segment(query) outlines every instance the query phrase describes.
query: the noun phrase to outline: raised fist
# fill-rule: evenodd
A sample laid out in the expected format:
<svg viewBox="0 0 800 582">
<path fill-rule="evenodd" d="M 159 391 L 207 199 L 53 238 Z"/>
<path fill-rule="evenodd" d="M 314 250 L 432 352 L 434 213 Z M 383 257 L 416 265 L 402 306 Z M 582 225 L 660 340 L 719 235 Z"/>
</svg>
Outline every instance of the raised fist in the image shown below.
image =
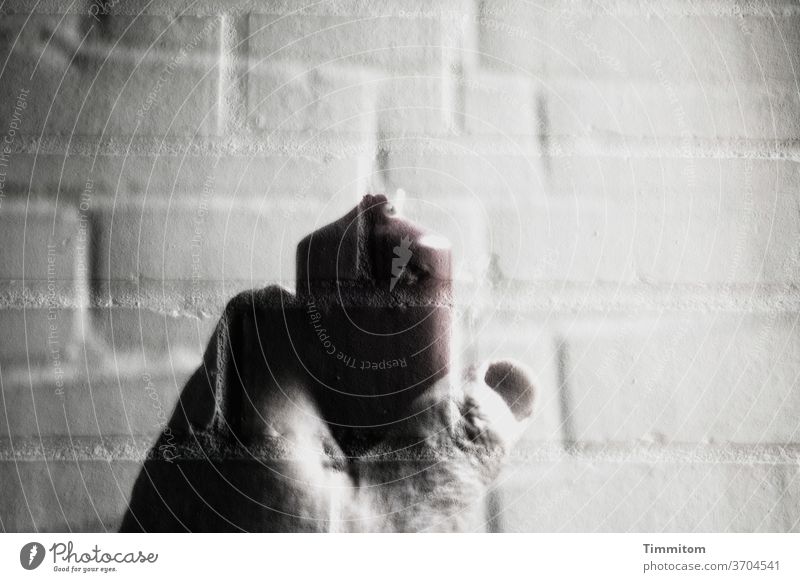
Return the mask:
<svg viewBox="0 0 800 582">
<path fill-rule="evenodd" d="M 395 216 L 384 196 L 367 196 L 350 214 L 303 239 L 298 248 L 298 294 L 276 287 L 240 294 L 229 303 L 210 342 L 202 364 L 185 386 L 169 424 L 154 446 L 135 485 L 121 531 L 475 531 L 484 524 L 482 498 L 532 412 L 533 388 L 529 375 L 515 363 L 503 360 L 462 374 L 450 371 L 450 258 L 447 242 Z"/>
</svg>

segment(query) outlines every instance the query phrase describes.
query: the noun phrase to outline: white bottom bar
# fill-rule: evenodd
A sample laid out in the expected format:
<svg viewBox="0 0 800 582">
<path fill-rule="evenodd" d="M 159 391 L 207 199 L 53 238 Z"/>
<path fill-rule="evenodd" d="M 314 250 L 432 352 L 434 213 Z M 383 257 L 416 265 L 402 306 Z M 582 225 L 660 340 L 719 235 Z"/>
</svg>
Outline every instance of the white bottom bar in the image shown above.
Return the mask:
<svg viewBox="0 0 800 582">
<path fill-rule="evenodd" d="M 417 535 L 211 534 L 5 534 L 0 537 L 0 580 L 96 579 L 122 580 L 230 580 L 258 578 L 263 580 L 370 581 L 444 580 L 451 582 L 502 580 L 774 580 L 800 580 L 800 534 L 517 534 Z M 26 567 L 41 562 L 37 568 L 27 572 Z"/>
</svg>

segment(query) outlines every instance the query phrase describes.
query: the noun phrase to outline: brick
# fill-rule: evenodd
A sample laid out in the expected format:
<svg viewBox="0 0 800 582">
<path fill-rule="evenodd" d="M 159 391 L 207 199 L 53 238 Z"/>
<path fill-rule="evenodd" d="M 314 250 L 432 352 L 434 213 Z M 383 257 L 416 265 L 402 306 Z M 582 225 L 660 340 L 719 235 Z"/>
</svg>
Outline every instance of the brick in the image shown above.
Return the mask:
<svg viewBox="0 0 800 582">
<path fill-rule="evenodd" d="M 245 199 L 249 201 L 276 197 L 324 202 L 336 196 L 349 196 L 353 199 L 364 192 L 364 167 L 373 154 L 373 148 L 355 148 L 340 157 L 315 157 L 300 155 L 266 155 L 262 156 L 226 155 L 99 155 L 95 161 L 94 156 L 82 155 L 41 154 L 36 157 L 36 167 L 31 180 L 33 154 L 15 154 L 7 175 L 8 196 L 3 205 L 27 192 L 29 183 L 32 197 L 41 200 L 52 200 L 58 192 L 59 202 L 79 206 L 88 179 L 93 180 L 88 210 L 105 200 L 127 200 L 145 195 L 150 199 L 194 200 L 206 187 L 213 186 L 215 199 Z"/>
<path fill-rule="evenodd" d="M 767 210 L 776 195 L 783 197 L 800 188 L 800 165 L 783 160 L 753 159 L 678 158 L 665 155 L 652 158 L 622 158 L 599 155 L 593 156 L 558 156 L 550 159 L 550 173 L 545 178 L 546 192 L 554 197 L 595 198 L 601 200 L 635 200 L 639 205 L 652 203 L 663 208 L 673 204 L 687 207 L 701 200 L 709 200 L 718 206 L 766 204 L 763 211 Z"/>
<path fill-rule="evenodd" d="M 542 200 L 536 202 L 524 201 L 489 210 L 491 228 L 490 251 L 496 258 L 496 267 L 501 278 L 531 281 L 543 280 L 576 281 L 632 281 L 635 273 L 632 258 L 632 232 L 635 226 L 630 208 L 623 208 L 624 215 L 613 215 L 613 225 L 608 225 L 609 218 L 599 203 Z"/>
<path fill-rule="evenodd" d="M 348 132 L 368 136 L 373 135 L 375 131 L 374 111 L 375 107 L 374 87 L 370 82 L 369 76 L 362 71 L 328 67 L 311 69 L 304 66 L 279 66 L 269 62 L 252 70 L 248 84 L 248 109 L 252 129 L 258 131 L 286 131 L 311 132 L 315 135 Z"/>
<path fill-rule="evenodd" d="M 344 212 L 337 212 L 337 205 L 352 207 L 352 202 L 344 199 L 332 201 L 326 209 L 308 200 L 289 201 L 285 203 L 239 204 L 232 200 L 220 200 L 211 192 L 199 192 L 191 204 L 187 199 L 169 206 L 163 202 L 118 204 L 115 209 L 98 206 L 95 218 L 97 264 L 94 277 L 99 280 L 118 280 L 193 281 L 199 284 L 208 281 L 249 281 L 252 288 L 267 283 L 294 281 L 295 273 L 295 248 L 301 237 Z"/>
<path fill-rule="evenodd" d="M 133 18 L 123 15 L 116 15 L 97 25 L 98 31 L 97 45 L 110 44 L 129 49 L 157 52 L 161 51 L 171 54 L 178 53 L 183 50 L 197 58 L 210 59 L 212 65 L 215 61 L 220 27 L 219 17 L 200 17 L 188 14 L 175 17 L 142 14 Z"/>
<path fill-rule="evenodd" d="M 551 330 L 540 320 L 498 310 L 490 310 L 478 319 L 471 330 L 478 347 L 478 360 L 482 362 L 510 358 L 518 361 L 527 366 L 533 374 L 535 387 L 534 412 L 522 437 L 522 442 L 559 442 L 563 440 L 564 430 L 561 417 L 561 400 L 558 383 L 558 358 Z"/>
<path fill-rule="evenodd" d="M 143 368 L 136 373 L 118 361 L 117 365 L 105 365 L 90 369 L 71 368 L 60 392 L 53 381 L 34 384 L 5 382 L 0 417 L 0 438 L 49 437 L 79 438 L 84 437 L 143 436 L 155 437 L 163 430 L 171 416 L 179 393 L 188 374 L 177 361 L 175 373 L 170 372 L 168 366 L 156 371 L 151 365 L 150 372 Z M 119 360 L 124 362 L 126 355 L 122 354 Z"/>
<path fill-rule="evenodd" d="M 798 107 L 798 95 L 788 86 L 738 83 L 734 88 L 700 83 L 675 83 L 669 87 L 654 83 L 591 81 L 583 80 L 554 80 L 541 89 L 541 99 L 546 100 L 549 131 L 556 135 L 581 135 L 601 133 L 620 134 L 624 136 L 721 139 L 728 138 L 769 139 L 790 139 L 798 135 L 800 128 L 794 114 Z"/>
<path fill-rule="evenodd" d="M 490 253 L 497 255 L 502 276 L 513 279 L 582 282 L 749 283 L 759 282 L 780 283 L 792 281 L 796 274 L 796 248 L 788 243 L 800 228 L 799 218 L 792 209 L 796 203 L 794 195 L 775 192 L 757 196 L 752 193 L 727 201 L 722 193 L 712 197 L 699 193 L 687 200 L 665 197 L 663 192 L 654 199 L 640 197 L 638 192 L 627 200 L 574 200 L 548 198 L 537 201 L 522 201 L 516 206 L 490 209 L 489 222 L 492 227 Z"/>
<path fill-rule="evenodd" d="M 453 129 L 454 115 L 452 102 L 454 89 L 450 80 L 440 75 L 423 76 L 418 74 L 406 76 L 388 76 L 380 78 L 375 85 L 378 96 L 377 107 L 378 126 L 381 137 L 390 138 L 420 135 L 441 135 L 446 134 Z"/>
<path fill-rule="evenodd" d="M 509 468 L 498 487 L 499 511 L 494 520 L 504 532 L 785 532 L 798 530 L 798 495 L 798 468 L 794 465 L 672 462 L 654 463 L 634 462 L 618 463 L 598 461 L 564 460 L 550 463 L 529 462 Z"/>
<path fill-rule="evenodd" d="M 96 460 L 92 461 L 30 461 L 20 462 L 0 461 L 0 482 L 3 486 L 4 495 L 0 501 L 0 513 L 5 530 L 9 532 L 89 532 L 116 531 L 127 505 L 127 499 L 140 467 L 137 462 Z"/>
<path fill-rule="evenodd" d="M 423 143 L 386 140 L 385 145 L 385 160 L 382 171 L 389 190 L 402 188 L 421 197 L 455 196 L 481 203 L 487 210 L 511 199 L 522 207 L 528 201 L 575 200 L 579 203 L 627 201 L 662 208 L 673 205 L 688 206 L 703 200 L 713 200 L 716 205 L 732 204 L 749 206 L 764 205 L 761 211 L 767 212 L 777 196 L 789 196 L 800 187 L 800 166 L 788 160 L 723 158 L 685 158 L 666 154 L 655 157 L 622 157 L 599 151 L 595 154 L 568 154 L 562 150 L 549 157 L 519 148 L 519 153 L 487 153 L 477 138 L 452 142 L 451 151 L 439 152 Z"/>
<path fill-rule="evenodd" d="M 44 307 L 0 309 L 0 326 L 7 340 L 0 343 L 0 360 L 4 368 L 19 367 L 24 368 L 42 366 L 46 371 L 47 377 L 56 380 L 62 373 L 69 359 L 74 353 L 81 338 L 80 311 L 70 308 L 63 308 L 48 297 Z"/>
<path fill-rule="evenodd" d="M 86 243 L 78 239 L 80 224 L 75 208 L 65 204 L 34 202 L 27 204 L 20 200 L 7 199 L 2 202 L 0 216 L 0 279 L 61 283 L 75 280 L 76 259 L 85 251 Z"/>
<path fill-rule="evenodd" d="M 166 19 L 146 18 L 134 21 L 128 31 L 122 36 L 122 23 L 104 32 L 96 27 L 91 29 L 82 46 L 81 41 L 94 19 L 70 15 L 62 21 L 60 16 L 33 15 L 24 27 L 25 42 L 15 45 L 8 64 L 0 96 L 9 118 L 20 89 L 28 89 L 30 97 L 22 116 L 22 132 L 28 134 L 100 135 L 131 134 L 136 129 L 138 135 L 179 135 L 210 134 L 215 132 L 217 78 L 213 67 L 216 60 L 209 57 L 218 45 L 218 34 L 214 34 L 215 20 L 190 17 L 180 18 L 173 23 Z M 0 51 L 6 52 L 25 21 L 26 15 L 13 15 L 4 17 L 0 34 Z"/>
<path fill-rule="evenodd" d="M 506 136 L 525 135 L 536 135 L 544 131 L 537 126 L 536 111 L 536 98 L 533 85 L 529 79 L 523 76 L 509 75 L 487 72 L 467 76 L 458 80 L 458 90 L 462 92 L 464 124 L 464 129 L 467 133 L 475 135 L 502 135 Z"/>
<path fill-rule="evenodd" d="M 124 307 L 122 308 L 98 308 L 90 310 L 92 325 L 103 345 L 107 354 L 112 354 L 118 364 L 125 363 L 145 370 L 154 368 L 159 369 L 171 366 L 178 370 L 185 371 L 199 365 L 203 353 L 216 323 L 216 319 L 212 317 L 197 317 L 167 312 L 155 312 L 145 308 L 139 309 Z M 189 303 L 190 298 L 183 298 Z"/>
<path fill-rule="evenodd" d="M 641 440 L 650 442 L 775 443 L 797 442 L 800 437 L 796 421 L 800 408 L 800 401 L 794 388 L 800 369 L 796 314 L 753 315 L 682 318 L 654 318 L 628 322 L 615 319 L 575 326 L 565 335 L 568 348 L 567 380 L 573 409 L 571 416 L 578 440 L 627 442 Z"/>
<path fill-rule="evenodd" d="M 366 66 L 400 72 L 440 71 L 442 64 L 442 22 L 437 18 L 410 18 L 390 13 L 364 17 L 327 15 L 286 15 L 255 14 L 250 17 L 250 54 L 255 63 L 283 60 L 303 62 L 310 68 L 326 64 Z"/>
<path fill-rule="evenodd" d="M 386 161 L 382 171 L 389 192 L 399 187 L 406 190 L 409 195 L 436 203 L 443 199 L 461 199 L 461 204 L 478 206 L 484 214 L 501 199 L 526 199 L 544 191 L 546 178 L 539 159 L 518 155 L 487 154 L 475 148 L 472 140 L 458 147 L 455 153 L 442 153 L 427 151 L 423 148 L 404 148 L 389 141 L 387 145 Z"/>
<path fill-rule="evenodd" d="M 580 78 L 648 79 L 657 80 L 662 77 L 673 82 L 689 81 L 701 84 L 716 83 L 734 90 L 741 82 L 791 84 L 799 62 L 791 48 L 798 43 L 797 15 L 776 19 L 768 14 L 739 17 L 732 15 L 658 15 L 659 7 L 653 6 L 654 15 L 611 14 L 596 11 L 592 13 L 515 2 L 487 3 L 479 17 L 479 43 L 482 66 L 545 76 L 571 75 Z"/>
</svg>

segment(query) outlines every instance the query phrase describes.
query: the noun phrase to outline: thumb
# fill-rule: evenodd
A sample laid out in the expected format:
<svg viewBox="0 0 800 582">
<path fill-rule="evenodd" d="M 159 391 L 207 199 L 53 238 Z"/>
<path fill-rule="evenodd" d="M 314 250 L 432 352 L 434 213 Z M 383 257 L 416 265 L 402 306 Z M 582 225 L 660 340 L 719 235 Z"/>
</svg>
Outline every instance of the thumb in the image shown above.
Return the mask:
<svg viewBox="0 0 800 582">
<path fill-rule="evenodd" d="M 532 414 L 535 391 L 531 372 L 525 365 L 510 359 L 492 361 L 486 365 L 483 381 L 500 395 L 511 410 L 515 417 L 519 421 L 526 419 Z"/>
</svg>

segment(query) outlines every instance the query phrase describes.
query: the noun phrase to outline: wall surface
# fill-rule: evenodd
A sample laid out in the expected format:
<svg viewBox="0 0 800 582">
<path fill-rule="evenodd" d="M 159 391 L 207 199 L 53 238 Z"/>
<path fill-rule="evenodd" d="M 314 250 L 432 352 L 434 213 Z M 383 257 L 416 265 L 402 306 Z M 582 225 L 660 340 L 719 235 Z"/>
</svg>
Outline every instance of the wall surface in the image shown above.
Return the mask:
<svg viewBox="0 0 800 582">
<path fill-rule="evenodd" d="M 486 528 L 493 531 L 800 531 L 800 288 L 800 6 L 787 0 L 634 0 L 549 2 L 456 0 L 396 2 L 381 0 L 299 2 L 8 0 L 0 8 L 0 528 L 7 531 L 103 531 L 117 528 L 144 454 L 163 426 L 226 301 L 238 291 L 277 282 L 293 287 L 295 246 L 303 235 L 345 213 L 364 193 L 406 191 L 405 213 L 452 239 L 458 270 L 458 322 L 464 363 L 511 355 L 529 364 L 537 377 L 536 417 L 488 499 Z"/>
</svg>

